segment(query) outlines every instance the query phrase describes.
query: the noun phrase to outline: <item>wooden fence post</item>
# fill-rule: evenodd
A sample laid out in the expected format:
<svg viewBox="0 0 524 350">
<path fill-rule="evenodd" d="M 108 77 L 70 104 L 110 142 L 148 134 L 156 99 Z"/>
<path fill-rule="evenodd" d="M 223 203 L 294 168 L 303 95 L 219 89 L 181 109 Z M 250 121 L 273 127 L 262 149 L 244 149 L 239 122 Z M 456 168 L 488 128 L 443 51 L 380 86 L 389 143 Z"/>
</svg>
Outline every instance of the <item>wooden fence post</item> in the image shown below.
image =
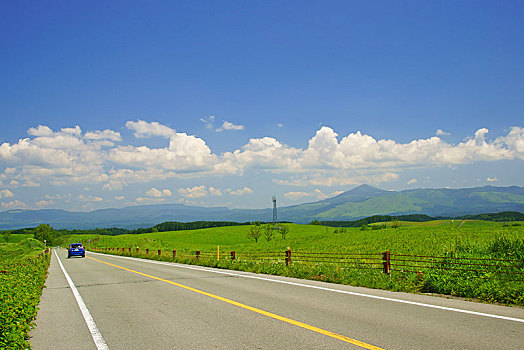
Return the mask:
<svg viewBox="0 0 524 350">
<path fill-rule="evenodd" d="M 383 273 L 389 274 L 391 273 L 390 258 L 390 251 L 385 251 L 387 252 L 382 253 L 383 267 Z"/>
<path fill-rule="evenodd" d="M 173 258 L 176 258 L 176 249 L 174 249 L 173 252 Z"/>
<path fill-rule="evenodd" d="M 149 252 L 149 248 L 146 248 L 146 254 L 147 256 Z"/>
<path fill-rule="evenodd" d="M 196 259 L 199 259 L 200 257 L 200 251 L 196 251 Z"/>
<path fill-rule="evenodd" d="M 158 256 L 162 255 L 161 254 L 161 249 L 159 249 L 158 252 Z"/>
<path fill-rule="evenodd" d="M 231 260 L 235 260 L 236 258 L 236 252 L 235 251 L 231 251 Z"/>
<path fill-rule="evenodd" d="M 288 266 L 291 262 L 291 251 L 289 247 L 288 248 L 285 253 L 286 258 L 285 259 L 286 266 Z"/>
</svg>

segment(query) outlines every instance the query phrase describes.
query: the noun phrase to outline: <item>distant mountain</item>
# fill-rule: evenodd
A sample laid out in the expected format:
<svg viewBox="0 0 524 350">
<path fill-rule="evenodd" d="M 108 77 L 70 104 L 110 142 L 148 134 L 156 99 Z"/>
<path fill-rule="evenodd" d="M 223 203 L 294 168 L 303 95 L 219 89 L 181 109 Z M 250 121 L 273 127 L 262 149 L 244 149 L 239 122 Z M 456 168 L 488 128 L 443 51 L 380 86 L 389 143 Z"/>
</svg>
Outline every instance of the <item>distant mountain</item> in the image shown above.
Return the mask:
<svg viewBox="0 0 524 350">
<path fill-rule="evenodd" d="M 49 224 L 54 228 L 83 229 L 117 227 L 132 229 L 140 227 L 150 227 L 163 222 L 170 221 L 186 222 L 203 220 L 220 221 L 224 220 L 242 222 L 254 220 L 265 220 L 272 217 L 272 209 L 260 210 L 233 210 L 223 207 L 195 207 L 178 204 L 162 204 L 158 205 L 147 205 L 127 207 L 119 209 L 112 208 L 96 210 L 89 212 L 73 212 L 62 210 L 11 210 L 0 213 L 0 230 L 31 227 L 35 227 L 42 223 Z"/>
<path fill-rule="evenodd" d="M 498 187 L 490 186 L 460 189 L 421 189 L 398 191 L 386 191 L 367 185 L 362 185 L 337 196 L 316 202 L 286 207 L 278 208 L 278 219 L 300 223 L 307 223 L 315 219 L 325 220 L 354 220 L 374 215 L 395 215 L 420 214 L 451 217 L 508 211 L 524 212 L 524 187 L 513 186 L 509 187 Z M 126 228 L 149 227 L 167 221 L 175 221 L 184 222 L 204 220 L 213 221 L 234 221 L 238 222 L 255 221 L 272 221 L 272 209 L 245 210 L 220 207 L 195 207 L 178 204 L 165 204 L 128 207 L 120 209 L 103 209 L 90 212 L 73 212 L 62 210 L 13 210 L 0 212 L 0 229 L 12 229 L 36 226 L 44 222 L 56 228 L 87 228 L 118 227 Z"/>
<path fill-rule="evenodd" d="M 506 187 L 487 186 L 483 187 L 459 189 L 421 189 L 398 191 L 385 191 L 366 185 L 362 185 L 337 196 L 320 201 L 281 209 L 281 217 L 286 220 L 304 222 L 314 219 L 327 220 L 352 220 L 374 215 L 390 215 L 423 214 L 431 216 L 457 216 L 506 211 L 515 211 L 524 212 L 524 188 L 516 186 Z"/>
</svg>

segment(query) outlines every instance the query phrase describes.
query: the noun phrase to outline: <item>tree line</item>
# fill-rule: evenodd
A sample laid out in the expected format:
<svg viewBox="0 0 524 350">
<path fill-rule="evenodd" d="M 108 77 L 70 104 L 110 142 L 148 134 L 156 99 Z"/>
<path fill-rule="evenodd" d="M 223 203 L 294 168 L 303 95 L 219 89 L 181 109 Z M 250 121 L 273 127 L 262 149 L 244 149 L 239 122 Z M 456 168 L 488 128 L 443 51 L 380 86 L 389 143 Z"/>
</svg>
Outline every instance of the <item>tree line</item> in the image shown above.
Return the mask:
<svg viewBox="0 0 524 350">
<path fill-rule="evenodd" d="M 365 225 L 382 222 L 398 221 L 423 222 L 437 220 L 447 220 L 451 219 L 460 220 L 479 220 L 503 222 L 510 221 L 524 221 L 524 214 L 519 212 L 512 211 L 471 215 L 466 215 L 453 217 L 447 216 L 441 216 L 433 217 L 423 214 L 414 214 L 393 216 L 387 215 L 376 215 L 352 221 L 328 221 L 314 220 L 309 223 L 313 225 L 320 225 L 334 227 L 361 227 Z"/>
</svg>

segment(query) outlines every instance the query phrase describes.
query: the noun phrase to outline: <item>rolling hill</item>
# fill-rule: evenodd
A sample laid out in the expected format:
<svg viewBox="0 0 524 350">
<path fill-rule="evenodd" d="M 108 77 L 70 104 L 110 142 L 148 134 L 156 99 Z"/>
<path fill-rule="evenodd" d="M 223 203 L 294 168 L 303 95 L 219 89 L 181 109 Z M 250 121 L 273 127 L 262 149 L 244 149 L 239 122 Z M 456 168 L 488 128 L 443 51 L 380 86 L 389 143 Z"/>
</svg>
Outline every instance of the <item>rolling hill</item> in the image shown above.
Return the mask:
<svg viewBox="0 0 524 350">
<path fill-rule="evenodd" d="M 278 219 L 300 223 L 306 223 L 315 219 L 324 220 L 353 220 L 374 215 L 390 215 L 421 214 L 450 217 L 507 211 L 524 212 L 524 187 L 513 186 L 509 187 L 486 186 L 482 187 L 458 189 L 420 189 L 397 191 L 386 191 L 367 185 L 362 185 L 339 195 L 316 202 L 278 208 Z M 165 204 L 161 205 L 136 206 L 117 209 L 103 209 L 90 212 L 73 212 L 62 210 L 12 210 L 0 212 L 0 229 L 12 229 L 36 226 L 44 222 L 56 228 L 78 228 L 121 227 L 126 228 L 149 227 L 165 221 L 178 221 L 183 222 L 203 220 L 221 220 L 242 222 L 258 220 L 263 221 L 272 221 L 272 208 L 254 210 L 238 209 L 230 209 L 222 207 L 195 207 L 178 204 Z"/>
</svg>

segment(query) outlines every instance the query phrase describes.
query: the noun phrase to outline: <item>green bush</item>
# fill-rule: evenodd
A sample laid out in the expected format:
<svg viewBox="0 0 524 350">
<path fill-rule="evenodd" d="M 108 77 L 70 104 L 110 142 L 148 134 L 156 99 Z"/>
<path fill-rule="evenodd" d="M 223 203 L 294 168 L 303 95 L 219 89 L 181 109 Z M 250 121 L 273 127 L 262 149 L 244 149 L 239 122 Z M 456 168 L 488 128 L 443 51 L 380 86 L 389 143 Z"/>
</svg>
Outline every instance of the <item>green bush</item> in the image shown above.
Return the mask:
<svg viewBox="0 0 524 350">
<path fill-rule="evenodd" d="M 0 349 L 26 349 L 31 347 L 28 341 L 28 333 L 34 325 L 34 320 L 37 313 L 37 307 L 47 275 L 47 271 L 50 261 L 50 254 L 42 255 L 42 247 L 39 242 L 33 239 L 27 239 L 17 244 L 0 244 Z"/>
</svg>

